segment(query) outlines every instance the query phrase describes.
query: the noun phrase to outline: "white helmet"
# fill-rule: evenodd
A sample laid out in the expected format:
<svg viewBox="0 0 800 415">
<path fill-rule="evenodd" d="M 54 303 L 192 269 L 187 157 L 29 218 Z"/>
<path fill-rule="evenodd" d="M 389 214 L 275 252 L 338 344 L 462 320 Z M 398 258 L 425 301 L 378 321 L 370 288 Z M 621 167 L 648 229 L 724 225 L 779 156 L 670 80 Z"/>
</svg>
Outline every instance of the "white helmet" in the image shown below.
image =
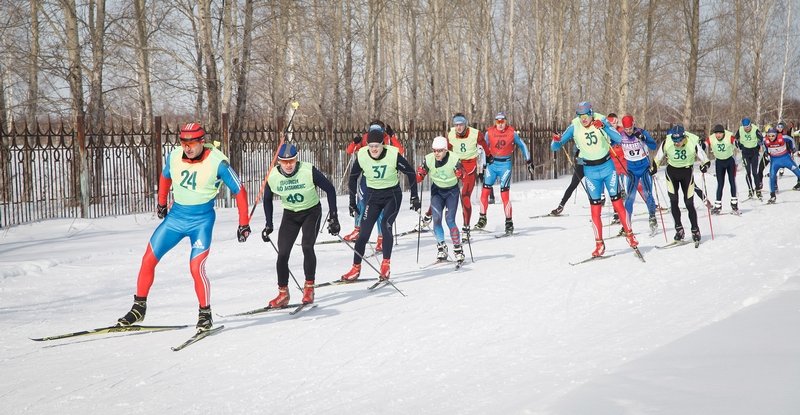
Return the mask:
<svg viewBox="0 0 800 415">
<path fill-rule="evenodd" d="M 442 136 L 438 136 L 433 139 L 432 148 L 433 149 L 447 149 L 448 145 L 448 142 L 446 138 Z"/>
</svg>

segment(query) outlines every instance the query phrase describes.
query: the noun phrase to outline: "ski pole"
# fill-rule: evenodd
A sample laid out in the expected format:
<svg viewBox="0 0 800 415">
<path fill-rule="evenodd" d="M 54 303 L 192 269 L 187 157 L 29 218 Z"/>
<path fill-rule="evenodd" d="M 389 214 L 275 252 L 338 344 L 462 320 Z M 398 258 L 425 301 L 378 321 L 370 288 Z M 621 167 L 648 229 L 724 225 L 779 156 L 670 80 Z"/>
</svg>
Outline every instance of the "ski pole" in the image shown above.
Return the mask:
<svg viewBox="0 0 800 415">
<path fill-rule="evenodd" d="M 661 220 L 662 229 L 664 234 L 665 242 L 669 243 L 668 242 L 668 241 L 666 233 L 665 223 L 663 217 L 663 210 L 659 209 L 658 209 Z M 656 188 L 656 192 L 657 205 L 660 206 L 659 194 L 658 193 L 657 177 L 653 174 L 652 179 L 653 183 Z"/>
<path fill-rule="evenodd" d="M 708 215 L 710 231 L 712 236 L 712 240 L 714 240 L 714 235 L 712 221 L 711 216 L 710 207 L 707 203 L 706 207 L 707 206 Z M 706 192 L 706 197 L 708 197 L 707 188 L 705 177 L 705 173 L 701 172 L 703 182 L 704 192 L 705 194 Z"/>
<path fill-rule="evenodd" d="M 422 209 L 420 206 L 420 209 L 418 212 L 419 216 L 418 217 L 418 225 L 417 229 L 418 237 L 417 246 L 416 259 L 417 265 L 419 262 L 420 242 L 421 238 L 422 226 Z M 422 205 L 422 201 L 423 201 L 422 197 L 424 192 L 423 190 L 420 190 L 420 205 L 421 207 Z"/>
<path fill-rule="evenodd" d="M 295 282 L 297 286 L 297 288 L 301 291 L 303 290 L 300 285 L 299 283 L 293 274 L 291 270 L 289 270 L 289 273 L 292 278 Z M 277 248 L 270 237 L 268 240 L 277 254 L 279 254 L 279 252 Z"/>
<path fill-rule="evenodd" d="M 277 149 L 276 149 L 269 167 L 268 168 L 263 181 L 259 192 L 255 200 L 248 219 L 252 220 L 253 215 L 259 201 L 262 197 L 266 187 L 268 181 L 269 175 L 272 169 L 277 161 L 278 153 L 281 147 L 284 143 L 286 134 L 291 126 L 294 116 L 296 113 L 299 106 L 299 102 L 295 101 L 291 103 L 294 110 L 286 127 L 280 138 Z"/>
<path fill-rule="evenodd" d="M 381 276 L 382 276 L 381 272 L 370 262 L 360 253 L 352 246 L 339 235 L 337 236 L 340 240 L 362 259 L 362 262 L 366 263 Z M 388 283 L 403 296 L 406 297 L 404 293 L 395 286 L 395 284 L 388 279 L 383 280 Z"/>
</svg>

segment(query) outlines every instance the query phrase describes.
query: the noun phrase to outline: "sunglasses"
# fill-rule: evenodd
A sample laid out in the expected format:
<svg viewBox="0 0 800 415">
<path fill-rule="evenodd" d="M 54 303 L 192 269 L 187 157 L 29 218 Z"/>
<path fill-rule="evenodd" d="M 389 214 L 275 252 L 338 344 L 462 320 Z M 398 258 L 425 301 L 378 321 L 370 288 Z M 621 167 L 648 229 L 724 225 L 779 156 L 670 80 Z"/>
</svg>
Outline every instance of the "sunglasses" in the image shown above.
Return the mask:
<svg viewBox="0 0 800 415">
<path fill-rule="evenodd" d="M 506 122 L 506 120 L 504 119 L 496 119 L 495 122 L 497 124 L 505 124 Z"/>
<path fill-rule="evenodd" d="M 581 121 L 590 120 L 588 119 L 593 119 L 593 116 L 589 114 L 579 114 L 579 118 Z"/>
<path fill-rule="evenodd" d="M 372 149 L 376 149 L 382 147 L 383 145 L 384 144 L 376 143 L 370 143 L 369 142 L 368 147 Z"/>
<path fill-rule="evenodd" d="M 442 153 L 447 151 L 447 149 L 433 149 L 433 152 L 436 153 Z"/>
</svg>

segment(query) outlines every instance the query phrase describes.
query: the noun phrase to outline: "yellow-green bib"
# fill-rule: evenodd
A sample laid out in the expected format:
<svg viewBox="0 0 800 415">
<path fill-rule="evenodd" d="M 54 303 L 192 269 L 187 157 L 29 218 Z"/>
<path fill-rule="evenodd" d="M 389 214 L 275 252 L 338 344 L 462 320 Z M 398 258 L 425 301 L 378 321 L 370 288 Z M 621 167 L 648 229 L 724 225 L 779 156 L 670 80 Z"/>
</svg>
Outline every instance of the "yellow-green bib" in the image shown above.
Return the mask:
<svg viewBox="0 0 800 415">
<path fill-rule="evenodd" d="M 758 126 L 754 124 L 751 124 L 751 129 L 749 133 L 745 131 L 744 127 L 739 126 L 739 141 L 744 148 L 748 148 L 750 149 L 758 147 L 758 138 L 757 136 Z"/>
<path fill-rule="evenodd" d="M 452 147 L 452 153 L 458 156 L 458 160 L 463 160 L 476 158 L 477 154 L 479 130 L 471 127 L 467 127 L 469 132 L 465 138 L 459 138 L 456 133 L 454 126 L 448 131 L 448 140 Z"/>
<path fill-rule="evenodd" d="M 399 181 L 397 169 L 397 163 L 399 152 L 397 148 L 392 146 L 384 146 L 386 153 L 385 157 L 379 160 L 375 160 L 370 156 L 368 147 L 362 147 L 357 154 L 358 161 L 366 181 L 367 187 L 374 189 L 384 189 L 393 187 L 399 185 Z"/>
<path fill-rule="evenodd" d="M 731 141 L 732 133 L 726 130 L 721 140 L 717 140 L 715 134 L 709 135 L 709 141 L 711 149 L 716 159 L 724 160 L 729 158 L 733 156 L 734 149 L 734 145 Z"/>
<path fill-rule="evenodd" d="M 458 185 L 458 179 L 455 174 L 455 168 L 459 160 L 452 152 L 448 152 L 449 155 L 446 163 L 440 167 L 436 167 L 436 161 L 434 153 L 430 153 L 425 157 L 426 165 L 428 168 L 429 176 L 435 185 L 442 189 L 449 188 Z"/>
<path fill-rule="evenodd" d="M 297 172 L 290 177 L 284 176 L 279 170 L 278 166 L 273 167 L 269 175 L 268 182 L 272 192 L 280 196 L 284 209 L 295 212 L 306 210 L 315 206 L 319 203 L 319 197 L 313 182 L 312 166 L 306 163 L 298 162 L 296 166 Z"/>
<path fill-rule="evenodd" d="M 573 140 L 580 151 L 581 157 L 585 160 L 593 161 L 602 159 L 609 154 L 609 141 L 602 130 L 595 127 L 591 124 L 587 127 L 583 127 L 579 117 L 575 117 L 571 123 L 573 127 Z M 605 117 L 602 114 L 594 113 L 594 120 L 601 120 Z"/>
<path fill-rule="evenodd" d="M 183 149 L 179 146 L 170 153 L 169 161 L 170 173 L 172 180 L 172 189 L 175 202 L 186 206 L 204 204 L 215 198 L 218 193 L 221 180 L 216 176 L 220 163 L 227 162 L 228 158 L 211 144 L 204 144 L 205 148 L 210 149 L 210 153 L 203 162 L 189 163 L 183 160 Z"/>
<path fill-rule="evenodd" d="M 675 146 L 671 138 L 668 138 L 664 143 L 664 153 L 667 158 L 668 164 L 677 168 L 681 168 L 693 166 L 696 156 L 696 147 L 699 142 L 699 137 L 691 133 L 685 132 L 686 142 L 684 146 L 679 148 Z"/>
</svg>

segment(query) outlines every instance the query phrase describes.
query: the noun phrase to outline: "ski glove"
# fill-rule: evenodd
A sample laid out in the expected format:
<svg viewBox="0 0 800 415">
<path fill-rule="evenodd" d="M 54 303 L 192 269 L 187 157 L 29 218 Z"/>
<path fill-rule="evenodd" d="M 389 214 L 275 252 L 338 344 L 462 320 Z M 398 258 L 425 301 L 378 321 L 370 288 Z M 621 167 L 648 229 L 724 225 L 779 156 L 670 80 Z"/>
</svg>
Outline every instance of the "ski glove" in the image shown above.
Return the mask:
<svg viewBox="0 0 800 415">
<path fill-rule="evenodd" d="M 349 204 L 349 213 L 351 217 L 355 217 L 359 212 L 357 205 L 355 201 L 354 197 L 350 199 Z"/>
<path fill-rule="evenodd" d="M 355 145 L 357 145 L 362 142 L 362 137 L 358 135 L 355 135 L 352 140 Z"/>
<path fill-rule="evenodd" d="M 387 124 L 386 127 L 385 131 L 387 135 L 391 136 L 390 137 L 395 135 L 395 133 L 391 126 Z"/>
<path fill-rule="evenodd" d="M 704 162 L 706 163 L 701 164 L 699 168 L 702 173 L 706 173 L 710 165 L 710 162 L 708 161 Z"/>
<path fill-rule="evenodd" d="M 561 135 L 557 133 L 553 133 L 552 137 L 552 141 L 556 142 L 560 142 L 561 138 Z"/>
<path fill-rule="evenodd" d="M 602 130 L 604 127 L 604 123 L 600 120 L 594 120 L 592 123 L 592 124 L 595 128 L 600 129 Z"/>
<path fill-rule="evenodd" d="M 651 176 L 655 175 L 658 169 L 658 166 L 655 160 L 652 160 L 651 163 L 649 170 L 649 172 Z"/>
<path fill-rule="evenodd" d="M 328 219 L 328 231 L 330 235 L 336 236 L 338 235 L 341 229 L 337 216 L 333 216 Z"/>
<path fill-rule="evenodd" d="M 245 225 L 240 225 L 237 230 L 237 237 L 239 242 L 245 242 L 249 236 L 251 232 L 251 229 L 248 223 Z"/>
<path fill-rule="evenodd" d="M 492 164 L 494 160 L 494 156 L 490 154 L 486 155 L 486 165 L 488 165 Z"/>
<path fill-rule="evenodd" d="M 269 242 L 270 240 L 269 236 L 273 231 L 273 227 L 271 224 L 267 224 L 269 225 L 266 225 L 261 234 L 263 242 Z"/>
<path fill-rule="evenodd" d="M 531 176 L 532 175 L 534 174 L 534 169 L 535 167 L 532 161 L 532 159 L 530 159 L 526 161 L 527 165 L 527 170 Z"/>
<path fill-rule="evenodd" d="M 421 202 L 417 196 L 412 196 L 410 200 L 411 207 L 410 208 L 411 210 L 418 211 L 421 209 Z"/>
<path fill-rule="evenodd" d="M 168 212 L 167 205 L 163 205 L 159 204 L 157 206 L 157 215 L 159 219 L 161 219 L 165 218 Z"/>
</svg>

